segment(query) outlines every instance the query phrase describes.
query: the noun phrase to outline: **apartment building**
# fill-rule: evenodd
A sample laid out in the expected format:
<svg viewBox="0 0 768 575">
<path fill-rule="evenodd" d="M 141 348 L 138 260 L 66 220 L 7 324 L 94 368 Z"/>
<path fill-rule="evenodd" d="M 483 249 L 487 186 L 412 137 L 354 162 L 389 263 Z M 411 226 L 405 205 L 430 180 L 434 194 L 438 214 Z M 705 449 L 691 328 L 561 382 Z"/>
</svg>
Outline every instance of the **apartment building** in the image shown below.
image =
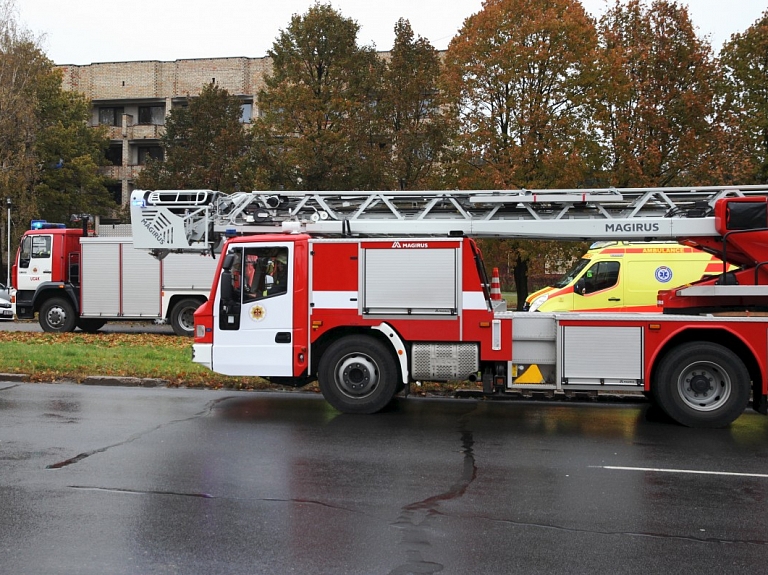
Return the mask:
<svg viewBox="0 0 768 575">
<path fill-rule="evenodd" d="M 256 94 L 263 86 L 264 74 L 271 70 L 271 59 L 234 57 L 229 58 L 195 59 L 170 61 L 142 61 L 58 66 L 63 74 L 63 89 L 83 93 L 92 103 L 90 122 L 92 126 L 104 125 L 109 128 L 110 142 L 107 157 L 112 164 L 105 168 L 105 174 L 118 182 L 112 190 L 116 201 L 126 205 L 134 188 L 136 178 L 149 158 L 162 158 L 160 139 L 163 133 L 166 115 L 175 107 L 185 105 L 188 97 L 199 94 L 203 86 L 212 82 L 241 99 L 242 121 L 249 122 L 255 111 Z"/>
</svg>

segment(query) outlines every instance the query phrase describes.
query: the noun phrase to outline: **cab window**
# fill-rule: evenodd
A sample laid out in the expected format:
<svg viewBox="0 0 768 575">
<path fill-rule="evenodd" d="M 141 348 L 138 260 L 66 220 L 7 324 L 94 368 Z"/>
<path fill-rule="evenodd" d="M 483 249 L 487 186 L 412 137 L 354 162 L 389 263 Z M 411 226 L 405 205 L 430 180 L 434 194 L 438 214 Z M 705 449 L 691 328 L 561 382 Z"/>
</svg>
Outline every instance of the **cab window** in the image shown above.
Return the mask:
<svg viewBox="0 0 768 575">
<path fill-rule="evenodd" d="M 19 267 L 23 269 L 28 268 L 32 258 L 38 259 L 51 257 L 51 252 L 52 240 L 51 236 L 33 235 L 35 236 L 24 236 L 21 242 L 19 254 Z"/>
<path fill-rule="evenodd" d="M 602 261 L 596 263 L 589 268 L 583 276 L 584 282 L 584 294 L 587 294 L 607 289 L 616 285 L 618 281 L 620 265 L 619 261 Z"/>
<path fill-rule="evenodd" d="M 287 293 L 288 271 L 288 247 L 271 248 L 247 248 L 234 252 L 236 258 L 232 270 L 232 286 L 235 292 L 241 294 L 241 301 L 246 303 L 273 297 Z"/>
<path fill-rule="evenodd" d="M 31 248 L 31 252 L 32 258 L 51 258 L 51 236 L 31 236 L 32 241 Z"/>
</svg>

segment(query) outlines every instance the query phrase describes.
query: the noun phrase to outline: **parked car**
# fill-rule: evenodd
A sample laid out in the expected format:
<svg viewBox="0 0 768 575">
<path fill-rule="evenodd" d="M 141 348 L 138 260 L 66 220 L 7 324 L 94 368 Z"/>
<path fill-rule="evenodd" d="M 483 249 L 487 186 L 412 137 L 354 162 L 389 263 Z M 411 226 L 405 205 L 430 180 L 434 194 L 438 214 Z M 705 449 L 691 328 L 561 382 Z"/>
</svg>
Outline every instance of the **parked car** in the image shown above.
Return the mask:
<svg viewBox="0 0 768 575">
<path fill-rule="evenodd" d="M 0 284 L 0 320 L 11 321 L 14 319 L 14 312 L 10 299 L 11 301 L 10 289 L 3 284 Z"/>
</svg>

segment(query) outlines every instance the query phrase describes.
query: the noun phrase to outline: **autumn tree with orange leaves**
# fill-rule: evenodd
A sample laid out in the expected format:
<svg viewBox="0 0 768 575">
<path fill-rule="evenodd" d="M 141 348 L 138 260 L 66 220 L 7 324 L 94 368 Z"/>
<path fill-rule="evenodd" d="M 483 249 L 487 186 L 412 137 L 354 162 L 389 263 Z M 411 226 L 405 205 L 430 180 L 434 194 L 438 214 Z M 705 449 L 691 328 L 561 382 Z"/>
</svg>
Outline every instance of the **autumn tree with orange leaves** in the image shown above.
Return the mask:
<svg viewBox="0 0 768 575">
<path fill-rule="evenodd" d="M 593 96 L 597 39 L 594 23 L 577 0 L 486 0 L 481 11 L 468 18 L 448 48 L 445 59 L 445 87 L 458 128 L 458 143 L 464 152 L 459 187 L 522 188 L 574 187 L 582 182 L 589 167 L 588 159 L 592 150 L 587 103 Z"/>
<path fill-rule="evenodd" d="M 709 45 L 697 37 L 686 7 L 667 0 L 655 0 L 649 6 L 640 0 L 632 0 L 625 3 L 618 1 L 599 22 L 600 50 L 600 96 L 595 102 L 595 114 L 602 140 L 604 159 L 604 183 L 622 187 L 698 185 L 727 183 L 739 178 L 743 171 L 732 114 L 718 89 L 722 84 L 722 77 Z"/>
<path fill-rule="evenodd" d="M 451 42 L 446 53 L 444 81 L 457 131 L 461 160 L 457 167 L 458 187 L 471 189 L 486 188 L 500 189 L 576 187 L 583 183 L 596 159 L 597 146 L 591 135 L 588 102 L 593 98 L 597 40 L 595 25 L 578 0 L 486 0 L 481 11 L 467 19 L 459 33 Z M 552 247 L 551 243 L 508 241 L 503 242 L 504 251 L 511 251 L 519 308 L 527 295 L 527 273 L 530 262 L 539 263 Z M 498 252 L 498 246 L 485 245 L 488 254 Z"/>
<path fill-rule="evenodd" d="M 728 82 L 728 94 L 736 104 L 739 112 L 738 123 L 740 130 L 747 140 L 746 148 L 751 170 L 751 174 L 744 183 L 768 183 L 768 10 L 756 22 L 743 33 L 734 35 L 721 51 L 720 57 Z"/>
</svg>

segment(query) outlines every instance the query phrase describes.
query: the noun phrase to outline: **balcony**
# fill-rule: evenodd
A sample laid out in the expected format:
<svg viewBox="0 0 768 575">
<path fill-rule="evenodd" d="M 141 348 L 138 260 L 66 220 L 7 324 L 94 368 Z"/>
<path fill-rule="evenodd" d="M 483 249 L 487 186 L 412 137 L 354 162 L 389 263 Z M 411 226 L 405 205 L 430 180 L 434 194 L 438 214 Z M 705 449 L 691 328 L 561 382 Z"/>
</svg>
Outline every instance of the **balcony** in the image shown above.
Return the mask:
<svg viewBox="0 0 768 575">
<path fill-rule="evenodd" d="M 125 137 L 129 140 L 159 140 L 165 130 L 164 126 L 160 125 L 144 124 L 139 125 L 127 126 L 124 131 L 122 127 L 118 126 L 107 126 L 108 130 L 108 136 L 110 140 L 121 140 Z"/>
<path fill-rule="evenodd" d="M 100 172 L 105 176 L 112 179 L 120 181 L 126 180 L 133 181 L 138 177 L 139 173 L 143 170 L 144 166 L 142 165 L 130 165 L 126 166 L 106 166 L 100 168 Z"/>
</svg>

